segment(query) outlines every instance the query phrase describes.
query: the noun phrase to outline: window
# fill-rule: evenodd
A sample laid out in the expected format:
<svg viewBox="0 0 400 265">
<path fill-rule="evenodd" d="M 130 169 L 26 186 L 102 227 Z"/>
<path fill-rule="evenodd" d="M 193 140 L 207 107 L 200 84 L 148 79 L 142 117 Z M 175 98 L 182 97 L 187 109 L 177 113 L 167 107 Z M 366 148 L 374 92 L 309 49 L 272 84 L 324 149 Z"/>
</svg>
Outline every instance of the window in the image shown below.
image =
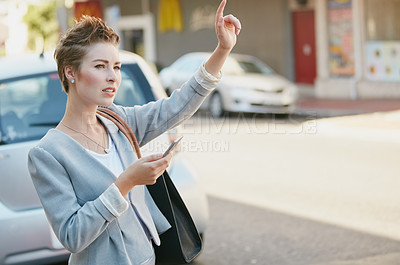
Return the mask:
<svg viewBox="0 0 400 265">
<path fill-rule="evenodd" d="M 114 103 L 119 105 L 128 106 L 142 105 L 146 103 L 155 99 L 152 93 L 150 85 L 144 75 L 139 66 L 135 64 L 136 65 L 124 65 L 121 69 L 121 74 L 122 80 L 117 94 L 115 98 Z"/>
<path fill-rule="evenodd" d="M 121 31 L 121 35 L 122 47 L 126 50 L 130 51 L 139 55 L 143 57 L 145 57 L 144 29 L 130 29 L 128 30 L 123 30 Z"/>
<path fill-rule="evenodd" d="M 332 76 L 343 77 L 352 77 L 355 71 L 354 60 L 354 50 L 352 18 L 353 18 L 352 9 L 352 0 L 328 0 L 328 14 L 329 46 L 329 63 L 330 73 Z"/>
<path fill-rule="evenodd" d="M 400 0 L 382 0 L 378 1 L 374 0 L 365 0 L 365 15 L 366 37 L 367 39 L 365 48 L 366 52 L 366 76 L 368 80 L 375 81 L 398 82 L 400 81 Z"/>
<path fill-rule="evenodd" d="M 62 91 L 61 84 L 56 73 L 50 73 L 24 78 L 16 79 L 0 83 L 0 121 L 1 143 L 17 142 L 41 138 L 46 133 L 48 129 L 55 126 L 63 116 L 65 110 L 66 98 L 66 94 Z"/>
<path fill-rule="evenodd" d="M 238 64 L 239 63 L 241 68 L 247 73 L 252 73 L 263 74 L 268 75 L 273 74 L 273 70 L 269 68 L 260 61 L 256 60 L 250 61 L 242 60 L 238 60 Z"/>
<path fill-rule="evenodd" d="M 367 41 L 400 41 L 400 0 L 365 0 L 365 10 Z"/>
</svg>

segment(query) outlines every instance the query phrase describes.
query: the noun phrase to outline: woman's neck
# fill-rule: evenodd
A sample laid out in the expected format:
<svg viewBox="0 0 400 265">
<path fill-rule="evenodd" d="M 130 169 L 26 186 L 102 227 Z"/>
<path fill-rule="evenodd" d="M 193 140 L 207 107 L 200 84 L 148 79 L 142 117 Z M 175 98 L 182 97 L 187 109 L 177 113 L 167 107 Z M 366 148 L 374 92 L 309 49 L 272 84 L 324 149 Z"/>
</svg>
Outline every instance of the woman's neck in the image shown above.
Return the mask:
<svg viewBox="0 0 400 265">
<path fill-rule="evenodd" d="M 87 130 L 93 127 L 98 126 L 98 120 L 96 115 L 96 111 L 98 106 L 95 105 L 87 106 L 80 103 L 76 104 L 68 99 L 65 114 L 62 120 L 65 123 L 73 126 L 77 129 Z"/>
</svg>

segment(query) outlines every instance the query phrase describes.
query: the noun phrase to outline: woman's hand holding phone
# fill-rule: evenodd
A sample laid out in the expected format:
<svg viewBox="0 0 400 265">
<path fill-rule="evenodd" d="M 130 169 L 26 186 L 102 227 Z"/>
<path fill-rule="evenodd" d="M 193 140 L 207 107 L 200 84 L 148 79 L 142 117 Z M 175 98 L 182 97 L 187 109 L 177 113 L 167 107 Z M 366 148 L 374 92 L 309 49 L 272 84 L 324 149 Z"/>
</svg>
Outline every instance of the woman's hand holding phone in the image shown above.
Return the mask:
<svg viewBox="0 0 400 265">
<path fill-rule="evenodd" d="M 139 185 L 150 185 L 154 184 L 159 176 L 168 168 L 172 155 L 172 153 L 164 157 L 161 153 L 140 158 L 129 166 L 118 178 L 115 182 L 115 184 L 119 189 L 124 198 L 134 186 Z"/>
<path fill-rule="evenodd" d="M 133 163 L 121 174 L 115 182 L 115 184 L 119 189 L 124 198 L 134 186 L 139 185 L 150 185 L 154 184 L 157 180 L 168 167 L 170 162 L 172 158 L 172 151 L 177 145 L 182 138 L 182 136 L 173 142 L 167 149 L 163 154 L 157 154 L 144 157 L 139 159 Z"/>
</svg>

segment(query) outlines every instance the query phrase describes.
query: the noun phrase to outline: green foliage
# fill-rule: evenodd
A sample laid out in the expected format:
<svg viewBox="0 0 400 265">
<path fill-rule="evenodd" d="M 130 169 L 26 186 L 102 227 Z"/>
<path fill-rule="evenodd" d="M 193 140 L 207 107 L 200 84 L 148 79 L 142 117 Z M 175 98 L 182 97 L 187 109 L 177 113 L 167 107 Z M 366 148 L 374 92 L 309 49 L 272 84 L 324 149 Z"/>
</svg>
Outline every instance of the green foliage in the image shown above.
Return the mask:
<svg viewBox="0 0 400 265">
<path fill-rule="evenodd" d="M 23 18 L 23 21 L 27 24 L 29 33 L 29 45 L 32 49 L 35 45 L 35 39 L 39 37 L 43 39 L 43 44 L 42 51 L 44 51 L 47 45 L 53 44 L 57 42 L 58 36 L 58 24 L 56 11 L 57 9 L 57 5 L 56 1 L 52 1 L 39 5 L 29 5 L 27 12 Z"/>
</svg>

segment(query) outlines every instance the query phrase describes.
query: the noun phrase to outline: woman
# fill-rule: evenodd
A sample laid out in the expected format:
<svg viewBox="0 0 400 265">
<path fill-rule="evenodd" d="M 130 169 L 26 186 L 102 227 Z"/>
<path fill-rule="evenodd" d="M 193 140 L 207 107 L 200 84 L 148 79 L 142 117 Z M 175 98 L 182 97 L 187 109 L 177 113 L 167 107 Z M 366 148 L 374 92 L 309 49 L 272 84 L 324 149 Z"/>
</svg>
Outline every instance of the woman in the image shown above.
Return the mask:
<svg viewBox="0 0 400 265">
<path fill-rule="evenodd" d="M 168 166 L 172 155 L 164 157 L 160 154 L 137 159 L 126 138 L 111 121 L 96 115 L 97 106 L 106 106 L 118 113 L 132 128 L 141 146 L 180 123 L 194 113 L 219 81 L 221 68 L 234 45 L 241 26 L 239 20 L 231 15 L 223 16 L 226 0 L 222 0 L 216 15 L 216 31 L 219 42 L 211 57 L 183 87 L 168 98 L 142 106 L 124 107 L 113 104 L 121 79 L 118 51 L 119 37 L 112 29 L 106 26 L 100 19 L 85 17 L 67 32 L 60 41 L 55 52 L 59 76 L 68 97 L 65 115 L 57 127 L 49 131 L 39 144 L 29 152 L 29 169 L 35 186 L 50 224 L 59 240 L 71 253 L 69 264 L 155 264 L 155 257 L 151 242 L 160 245 L 159 234 L 169 229 L 170 225 L 152 200 L 145 186 L 154 183 Z"/>
</svg>

